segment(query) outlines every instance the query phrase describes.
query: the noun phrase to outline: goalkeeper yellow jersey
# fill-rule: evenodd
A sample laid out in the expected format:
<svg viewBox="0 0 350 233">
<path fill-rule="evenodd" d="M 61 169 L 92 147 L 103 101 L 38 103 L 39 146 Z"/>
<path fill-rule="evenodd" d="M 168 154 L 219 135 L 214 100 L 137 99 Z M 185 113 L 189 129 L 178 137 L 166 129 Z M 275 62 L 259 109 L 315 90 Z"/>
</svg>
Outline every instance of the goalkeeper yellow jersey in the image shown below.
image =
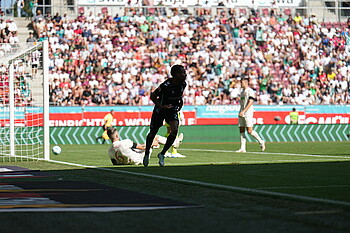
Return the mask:
<svg viewBox="0 0 350 233">
<path fill-rule="evenodd" d="M 113 116 L 111 113 L 109 113 L 104 117 L 105 125 L 105 126 L 110 127 L 112 126 Z"/>
</svg>

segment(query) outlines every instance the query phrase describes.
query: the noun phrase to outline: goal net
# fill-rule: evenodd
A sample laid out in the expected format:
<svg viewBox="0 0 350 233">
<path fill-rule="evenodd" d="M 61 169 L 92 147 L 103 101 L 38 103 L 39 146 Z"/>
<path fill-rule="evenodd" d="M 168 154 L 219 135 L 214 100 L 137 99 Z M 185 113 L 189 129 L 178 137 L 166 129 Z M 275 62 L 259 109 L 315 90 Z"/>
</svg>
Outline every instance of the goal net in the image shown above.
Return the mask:
<svg viewBox="0 0 350 233">
<path fill-rule="evenodd" d="M 0 161 L 5 162 L 11 162 L 50 159 L 49 138 L 49 93 L 47 77 L 47 67 L 46 62 L 48 61 L 47 48 L 47 42 L 42 43 L 28 44 L 29 43 L 12 45 L 8 44 L 0 44 L 0 146 Z"/>
</svg>

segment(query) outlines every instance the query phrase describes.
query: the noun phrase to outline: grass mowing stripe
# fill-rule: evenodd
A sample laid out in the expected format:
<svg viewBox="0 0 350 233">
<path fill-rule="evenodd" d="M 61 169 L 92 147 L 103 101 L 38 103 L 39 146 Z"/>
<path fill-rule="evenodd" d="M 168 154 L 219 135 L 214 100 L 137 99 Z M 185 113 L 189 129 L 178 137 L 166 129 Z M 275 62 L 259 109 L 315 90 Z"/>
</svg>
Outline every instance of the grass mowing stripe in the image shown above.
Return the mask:
<svg viewBox="0 0 350 233">
<path fill-rule="evenodd" d="M 168 177 L 157 175 L 133 172 L 108 168 L 104 168 L 86 165 L 65 162 L 53 160 L 47 160 L 50 162 L 68 165 L 89 168 L 97 169 L 98 170 L 115 172 L 145 177 L 177 182 L 182 183 L 202 186 L 212 188 L 217 188 L 234 191 L 250 194 L 273 197 L 282 198 L 292 199 L 300 201 L 304 201 L 332 204 L 350 207 L 350 202 L 340 201 L 321 198 L 317 198 L 298 195 L 274 192 L 270 191 L 260 190 L 249 188 L 245 188 L 233 186 L 223 185 L 203 182 L 170 177 Z"/>
</svg>

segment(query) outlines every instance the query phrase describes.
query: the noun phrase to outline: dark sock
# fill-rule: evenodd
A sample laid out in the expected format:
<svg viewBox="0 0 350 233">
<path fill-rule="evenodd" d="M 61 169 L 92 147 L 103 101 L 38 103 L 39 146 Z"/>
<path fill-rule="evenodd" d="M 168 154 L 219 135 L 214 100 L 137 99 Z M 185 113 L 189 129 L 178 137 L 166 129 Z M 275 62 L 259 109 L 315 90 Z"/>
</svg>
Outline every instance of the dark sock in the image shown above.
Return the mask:
<svg viewBox="0 0 350 233">
<path fill-rule="evenodd" d="M 165 155 L 166 151 L 167 152 L 174 142 L 176 138 L 176 135 L 172 134 L 169 134 L 168 138 L 167 136 L 167 140 L 161 152 L 161 154 Z"/>
<path fill-rule="evenodd" d="M 146 138 L 146 144 L 145 155 L 148 156 L 149 156 L 149 152 L 154 139 L 154 137 L 152 137 L 152 136 L 148 134 Z"/>
</svg>

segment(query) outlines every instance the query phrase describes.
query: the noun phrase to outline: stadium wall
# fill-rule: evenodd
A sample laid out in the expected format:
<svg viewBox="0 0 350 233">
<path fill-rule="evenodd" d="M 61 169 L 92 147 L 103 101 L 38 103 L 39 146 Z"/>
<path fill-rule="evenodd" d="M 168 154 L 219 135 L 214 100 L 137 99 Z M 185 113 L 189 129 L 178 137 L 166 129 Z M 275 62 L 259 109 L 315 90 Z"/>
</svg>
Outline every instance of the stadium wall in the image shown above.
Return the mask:
<svg viewBox="0 0 350 233">
<path fill-rule="evenodd" d="M 50 117 L 49 126 L 103 126 L 103 116 L 113 109 L 116 113 L 113 125 L 118 126 L 149 126 L 153 107 L 151 106 L 106 106 L 102 107 L 98 106 L 89 106 L 87 107 L 50 107 Z M 254 119 L 256 125 L 273 124 L 290 124 L 289 114 L 293 107 L 299 112 L 299 124 L 350 124 L 350 105 L 328 105 L 299 106 L 291 105 L 276 106 L 256 105 Z M 236 125 L 238 122 L 239 105 L 206 105 L 204 106 L 184 106 L 183 110 L 184 116 L 184 120 L 180 123 L 183 125 Z M 15 126 L 32 126 L 34 118 L 39 120 L 35 122 L 35 126 L 43 124 L 42 118 L 36 115 L 40 114 L 40 107 L 16 107 Z M 9 119 L 3 119 L 9 114 L 0 114 L 0 126 L 9 126 Z M 0 113 L 4 113 L 10 109 L 1 107 Z M 276 121 L 276 117 L 281 120 Z"/>
<path fill-rule="evenodd" d="M 86 107 L 50 107 L 50 126 L 103 126 L 103 116 L 113 109 L 116 113 L 113 125 L 120 126 L 148 126 L 150 122 L 153 106 L 107 106 L 101 107 L 90 106 Z M 299 124 L 350 124 L 350 105 L 343 105 L 339 106 L 333 105 L 324 105 L 302 106 L 291 105 L 275 106 L 258 105 L 253 107 L 255 108 L 255 124 L 259 125 L 270 124 L 290 124 L 289 112 L 294 108 L 299 112 Z M 184 120 L 180 123 L 183 125 L 236 125 L 238 122 L 239 105 L 207 105 L 203 106 L 184 106 L 183 110 L 184 116 Z M 275 121 L 275 117 L 280 117 L 279 121 Z"/>
<path fill-rule="evenodd" d="M 313 141 L 349 141 L 350 128 L 349 124 L 322 124 L 300 125 L 282 125 L 276 124 L 274 125 L 257 125 L 255 128 L 262 137 L 262 138 L 268 142 L 290 142 Z M 207 143 L 230 142 L 239 142 L 239 132 L 237 125 L 228 126 L 226 125 L 214 125 L 200 126 L 202 125 L 190 126 L 185 125 L 180 127 L 180 132 L 184 133 L 184 143 Z M 103 131 L 102 127 L 91 126 L 93 127 L 51 127 L 51 136 L 50 140 L 51 144 L 97 144 L 95 138 L 101 135 Z M 122 139 L 128 138 L 139 143 L 144 143 L 149 127 L 147 126 L 121 126 L 117 128 Z M 158 134 L 165 135 L 165 127 L 162 127 Z M 248 141 L 255 141 L 249 136 L 248 136 Z"/>
</svg>

